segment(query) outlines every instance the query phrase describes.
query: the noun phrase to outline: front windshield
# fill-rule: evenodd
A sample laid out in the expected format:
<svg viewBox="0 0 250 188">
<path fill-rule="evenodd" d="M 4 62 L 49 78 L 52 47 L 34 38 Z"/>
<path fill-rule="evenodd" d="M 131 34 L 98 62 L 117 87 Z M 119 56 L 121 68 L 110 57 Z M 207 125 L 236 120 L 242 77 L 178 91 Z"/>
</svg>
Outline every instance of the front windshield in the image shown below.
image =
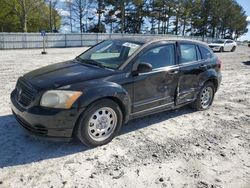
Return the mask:
<svg viewBox="0 0 250 188">
<path fill-rule="evenodd" d="M 122 40 L 107 40 L 95 46 L 89 50 L 78 56 L 78 58 L 82 63 L 86 63 L 95 65 L 112 69 L 116 69 L 134 53 L 142 44 L 140 43 L 133 42 Z"/>
<path fill-rule="evenodd" d="M 212 43 L 224 44 L 224 41 L 222 40 L 218 40 Z"/>
</svg>

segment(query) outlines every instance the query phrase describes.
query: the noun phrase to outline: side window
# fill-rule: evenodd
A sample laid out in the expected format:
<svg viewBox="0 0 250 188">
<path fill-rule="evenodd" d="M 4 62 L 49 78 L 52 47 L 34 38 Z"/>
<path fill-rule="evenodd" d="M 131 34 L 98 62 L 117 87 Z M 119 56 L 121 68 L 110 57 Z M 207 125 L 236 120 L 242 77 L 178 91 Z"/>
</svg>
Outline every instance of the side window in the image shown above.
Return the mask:
<svg viewBox="0 0 250 188">
<path fill-rule="evenodd" d="M 196 45 L 190 44 L 180 44 L 181 54 L 181 63 L 185 63 L 190 62 L 197 61 L 197 56 Z"/>
<path fill-rule="evenodd" d="M 199 46 L 202 56 L 202 59 L 208 59 L 213 57 L 213 54 L 209 51 L 211 50 L 206 49 L 205 47 Z"/>
<path fill-rule="evenodd" d="M 149 50 L 140 57 L 139 57 L 138 61 L 141 63 L 149 63 L 152 65 L 153 69 L 155 69 L 163 67 L 170 66 L 175 64 L 175 54 L 174 45 L 172 44 L 162 46 L 154 47 L 153 48 Z"/>
</svg>

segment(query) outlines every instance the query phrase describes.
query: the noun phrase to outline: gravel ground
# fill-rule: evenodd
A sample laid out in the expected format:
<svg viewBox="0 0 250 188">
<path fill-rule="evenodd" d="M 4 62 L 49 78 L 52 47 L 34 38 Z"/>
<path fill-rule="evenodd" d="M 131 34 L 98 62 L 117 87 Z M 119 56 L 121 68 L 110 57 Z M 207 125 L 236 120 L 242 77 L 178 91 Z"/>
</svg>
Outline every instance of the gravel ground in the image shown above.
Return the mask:
<svg viewBox="0 0 250 188">
<path fill-rule="evenodd" d="M 49 55 L 40 55 L 41 50 L 12 50 L 0 51 L 0 177 L 0 187 L 138 187 L 165 187 L 184 188 L 188 187 L 211 188 L 227 187 L 238 188 L 250 188 L 250 76 L 250 48 L 240 46 L 234 53 L 226 52 L 218 55 L 223 62 L 223 82 L 216 95 L 214 103 L 210 110 L 200 112 L 194 111 L 188 107 L 177 110 L 160 113 L 131 121 L 123 127 L 120 135 L 107 145 L 93 149 L 89 149 L 76 140 L 68 143 L 60 142 L 51 142 L 31 137 L 22 130 L 11 114 L 9 98 L 10 93 L 13 88 L 18 77 L 29 71 L 42 66 L 70 59 L 85 50 L 84 48 L 48 49 Z"/>
</svg>

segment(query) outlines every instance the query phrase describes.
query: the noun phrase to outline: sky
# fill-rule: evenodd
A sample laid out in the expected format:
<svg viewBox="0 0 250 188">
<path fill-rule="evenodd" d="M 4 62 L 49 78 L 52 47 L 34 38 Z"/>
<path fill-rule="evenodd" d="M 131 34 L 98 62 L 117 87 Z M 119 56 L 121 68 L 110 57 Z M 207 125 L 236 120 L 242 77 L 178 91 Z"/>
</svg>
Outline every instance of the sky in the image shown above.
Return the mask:
<svg viewBox="0 0 250 188">
<path fill-rule="evenodd" d="M 246 15 L 249 17 L 247 18 L 249 21 L 250 22 L 250 0 L 237 0 L 237 1 L 243 8 L 246 12 Z M 248 31 L 249 29 L 248 33 L 244 34 L 244 36 L 240 37 L 240 40 L 250 40 L 250 24 L 248 26 Z"/>
</svg>

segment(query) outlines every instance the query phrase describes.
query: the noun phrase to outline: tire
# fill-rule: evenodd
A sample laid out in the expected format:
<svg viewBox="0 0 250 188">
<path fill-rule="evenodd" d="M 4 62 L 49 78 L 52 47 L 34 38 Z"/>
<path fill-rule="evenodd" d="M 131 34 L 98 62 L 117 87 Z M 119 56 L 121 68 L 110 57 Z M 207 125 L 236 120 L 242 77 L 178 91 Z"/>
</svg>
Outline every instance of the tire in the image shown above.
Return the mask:
<svg viewBox="0 0 250 188">
<path fill-rule="evenodd" d="M 236 46 L 234 46 L 231 50 L 231 52 L 234 52 L 236 50 Z"/>
<path fill-rule="evenodd" d="M 90 147 L 94 147 L 107 144 L 108 143 L 117 135 L 122 125 L 123 121 L 123 117 L 122 112 L 118 104 L 112 100 L 108 99 L 101 99 L 103 100 L 96 101 L 85 110 L 80 118 L 80 119 L 77 126 L 77 138 L 84 144 Z"/>
<path fill-rule="evenodd" d="M 222 46 L 219 51 L 220 53 L 224 52 L 224 48 Z"/>
<path fill-rule="evenodd" d="M 211 82 L 206 82 L 201 89 L 198 95 L 196 100 L 192 103 L 192 107 L 197 110 L 201 111 L 209 109 L 213 102 L 215 92 L 215 88 L 213 83 Z"/>
</svg>

